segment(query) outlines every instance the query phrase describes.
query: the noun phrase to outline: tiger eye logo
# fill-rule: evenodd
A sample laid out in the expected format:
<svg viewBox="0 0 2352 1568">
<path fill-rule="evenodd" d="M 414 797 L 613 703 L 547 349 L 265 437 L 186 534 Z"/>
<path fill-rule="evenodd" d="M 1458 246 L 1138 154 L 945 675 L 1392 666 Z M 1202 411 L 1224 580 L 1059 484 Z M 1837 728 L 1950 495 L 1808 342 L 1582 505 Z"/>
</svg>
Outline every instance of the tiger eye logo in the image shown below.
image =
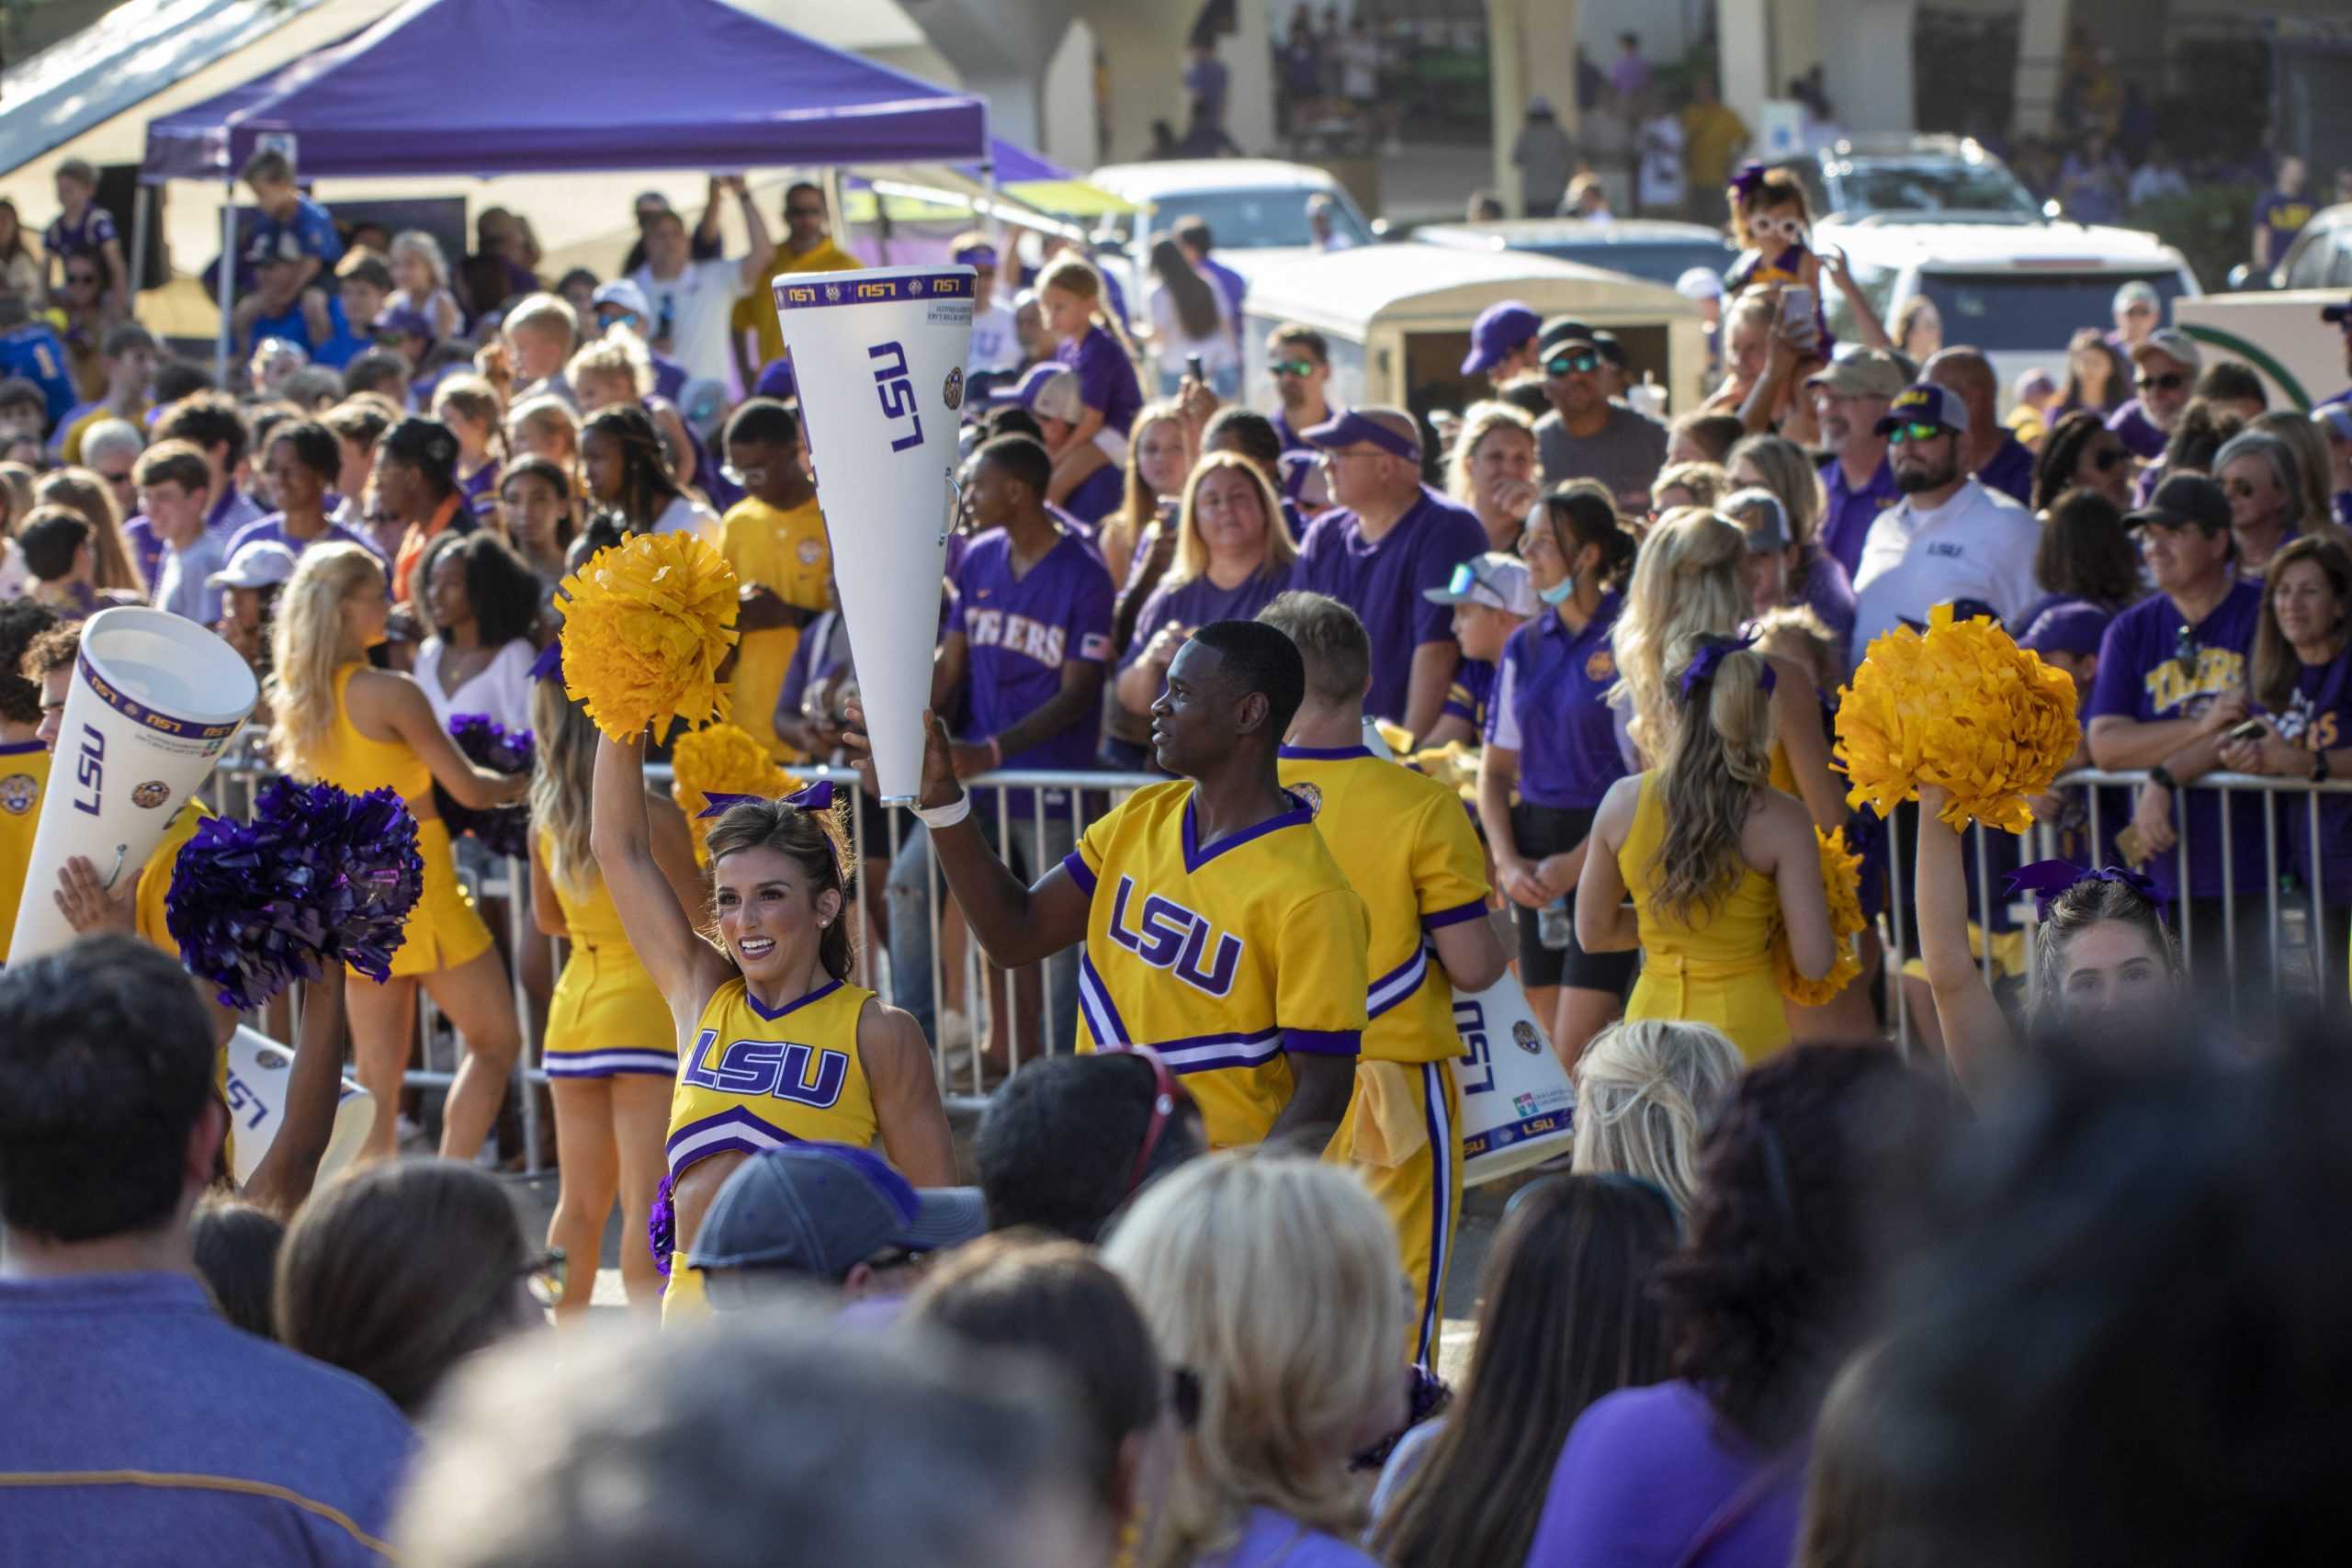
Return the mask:
<svg viewBox="0 0 2352 1568">
<path fill-rule="evenodd" d="M 23 816 L 30 810 L 39 798 L 39 784 L 29 773 L 16 773 L 0 780 L 0 808 L 14 816 Z"/>
<path fill-rule="evenodd" d="M 164 805 L 170 797 L 171 792 L 167 784 L 160 781 L 149 781 L 135 787 L 131 793 L 133 804 L 143 808 L 152 809 Z"/>
<path fill-rule="evenodd" d="M 1289 786 L 1290 793 L 1299 797 L 1305 804 L 1312 816 L 1319 816 L 1322 804 L 1322 796 L 1318 786 L 1309 783 L 1301 783 Z"/>
<path fill-rule="evenodd" d="M 944 388 L 944 400 L 946 408 L 952 411 L 959 408 L 963 399 L 964 386 L 964 374 L 961 367 L 951 369 L 946 378 Z"/>
<path fill-rule="evenodd" d="M 1594 651 L 1588 659 L 1585 668 L 1586 678 L 1596 682 L 1614 679 L 1616 670 L 1611 650 L 1605 648 Z"/>
<path fill-rule="evenodd" d="M 1539 1053 L 1543 1047 L 1543 1043 L 1533 1024 L 1524 1019 L 1514 1021 L 1511 1031 L 1513 1042 L 1523 1051 L 1532 1055 Z"/>
</svg>

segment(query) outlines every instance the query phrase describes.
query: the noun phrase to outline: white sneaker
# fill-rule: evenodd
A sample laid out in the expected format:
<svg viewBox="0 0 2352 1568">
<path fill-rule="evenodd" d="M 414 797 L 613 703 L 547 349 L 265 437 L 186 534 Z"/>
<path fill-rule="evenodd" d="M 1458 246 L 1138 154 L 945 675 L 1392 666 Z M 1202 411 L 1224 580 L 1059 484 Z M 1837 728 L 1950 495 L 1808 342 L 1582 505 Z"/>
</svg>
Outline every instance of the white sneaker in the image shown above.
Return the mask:
<svg viewBox="0 0 2352 1568">
<path fill-rule="evenodd" d="M 943 1052 L 957 1051 L 968 1048 L 973 1043 L 974 1035 L 971 1022 L 960 1010 L 942 1008 L 936 1015 L 936 1047 Z"/>
</svg>

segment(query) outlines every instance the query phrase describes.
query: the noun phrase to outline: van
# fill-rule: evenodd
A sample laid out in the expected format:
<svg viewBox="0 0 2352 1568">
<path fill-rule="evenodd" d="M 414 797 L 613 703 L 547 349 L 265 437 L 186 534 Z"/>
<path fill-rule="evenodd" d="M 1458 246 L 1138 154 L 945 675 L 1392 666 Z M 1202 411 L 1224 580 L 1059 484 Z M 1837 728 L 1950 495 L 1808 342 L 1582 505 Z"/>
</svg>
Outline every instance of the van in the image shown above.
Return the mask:
<svg viewBox="0 0 2352 1568">
<path fill-rule="evenodd" d="M 1703 398 L 1704 348 L 1702 322 L 1695 307 L 1670 288 L 1602 270 L 1514 251 L 1463 251 L 1406 242 L 1293 259 L 1254 271 L 1245 306 L 1244 403 L 1266 411 L 1280 406 L 1261 347 L 1274 327 L 1292 321 L 1318 331 L 1329 343 L 1333 374 L 1329 396 L 1335 405 L 1386 404 L 1407 408 L 1425 421 L 1436 409 L 1458 410 L 1490 394 L 1485 378 L 1461 375 L 1476 318 L 1489 305 L 1517 299 L 1545 319 L 1567 315 L 1612 333 L 1625 344 L 1636 383 L 1647 373 L 1668 390 L 1671 408 L 1693 408 Z"/>
<path fill-rule="evenodd" d="M 1990 358 L 2006 400 L 2021 372 L 2039 367 L 2064 382 L 2068 341 L 2080 327 L 2110 328 L 2114 293 L 2131 280 L 2149 282 L 2169 309 L 2174 300 L 2200 294 L 2197 280 L 2178 251 L 2143 232 L 2061 222 L 2033 225 L 1914 222 L 1863 222 L 1817 224 L 1812 241 L 1817 253 L 1834 244 L 1845 253 L 1856 281 L 1889 330 L 1903 301 L 1923 294 L 1934 302 L 1941 321 L 1944 344 L 1976 347 Z M 1858 341 L 1857 328 L 1841 292 L 1824 284 L 1829 325 L 1844 342 Z"/>
</svg>

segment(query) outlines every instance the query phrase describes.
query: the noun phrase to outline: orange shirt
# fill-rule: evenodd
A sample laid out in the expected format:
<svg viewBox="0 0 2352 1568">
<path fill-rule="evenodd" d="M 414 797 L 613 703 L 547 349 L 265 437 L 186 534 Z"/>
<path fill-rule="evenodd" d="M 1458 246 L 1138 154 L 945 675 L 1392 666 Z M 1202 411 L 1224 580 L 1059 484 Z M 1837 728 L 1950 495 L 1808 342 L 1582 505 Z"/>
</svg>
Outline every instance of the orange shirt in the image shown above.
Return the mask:
<svg viewBox="0 0 2352 1568">
<path fill-rule="evenodd" d="M 449 530 L 465 502 L 460 492 L 453 491 L 425 525 L 410 525 L 401 543 L 392 570 L 392 595 L 395 603 L 405 604 L 411 600 L 411 578 L 428 544 Z"/>
</svg>

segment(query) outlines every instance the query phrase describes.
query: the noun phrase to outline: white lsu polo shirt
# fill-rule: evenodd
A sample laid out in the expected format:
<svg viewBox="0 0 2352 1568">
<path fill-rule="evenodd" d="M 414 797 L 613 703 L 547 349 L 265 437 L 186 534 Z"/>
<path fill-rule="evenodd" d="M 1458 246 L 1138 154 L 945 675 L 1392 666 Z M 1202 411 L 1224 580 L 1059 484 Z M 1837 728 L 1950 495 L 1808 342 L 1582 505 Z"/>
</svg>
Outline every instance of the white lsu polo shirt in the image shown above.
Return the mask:
<svg viewBox="0 0 2352 1568">
<path fill-rule="evenodd" d="M 1859 663 L 1871 640 L 1908 619 L 1925 624 L 1935 604 L 1973 598 L 1990 605 L 2007 628 L 2041 595 L 2033 569 L 2042 525 L 2025 508 L 1971 477 L 1940 508 L 1923 509 L 1910 496 L 1877 515 L 1869 530 L 1855 577 L 1858 615 L 1850 656 Z"/>
</svg>

